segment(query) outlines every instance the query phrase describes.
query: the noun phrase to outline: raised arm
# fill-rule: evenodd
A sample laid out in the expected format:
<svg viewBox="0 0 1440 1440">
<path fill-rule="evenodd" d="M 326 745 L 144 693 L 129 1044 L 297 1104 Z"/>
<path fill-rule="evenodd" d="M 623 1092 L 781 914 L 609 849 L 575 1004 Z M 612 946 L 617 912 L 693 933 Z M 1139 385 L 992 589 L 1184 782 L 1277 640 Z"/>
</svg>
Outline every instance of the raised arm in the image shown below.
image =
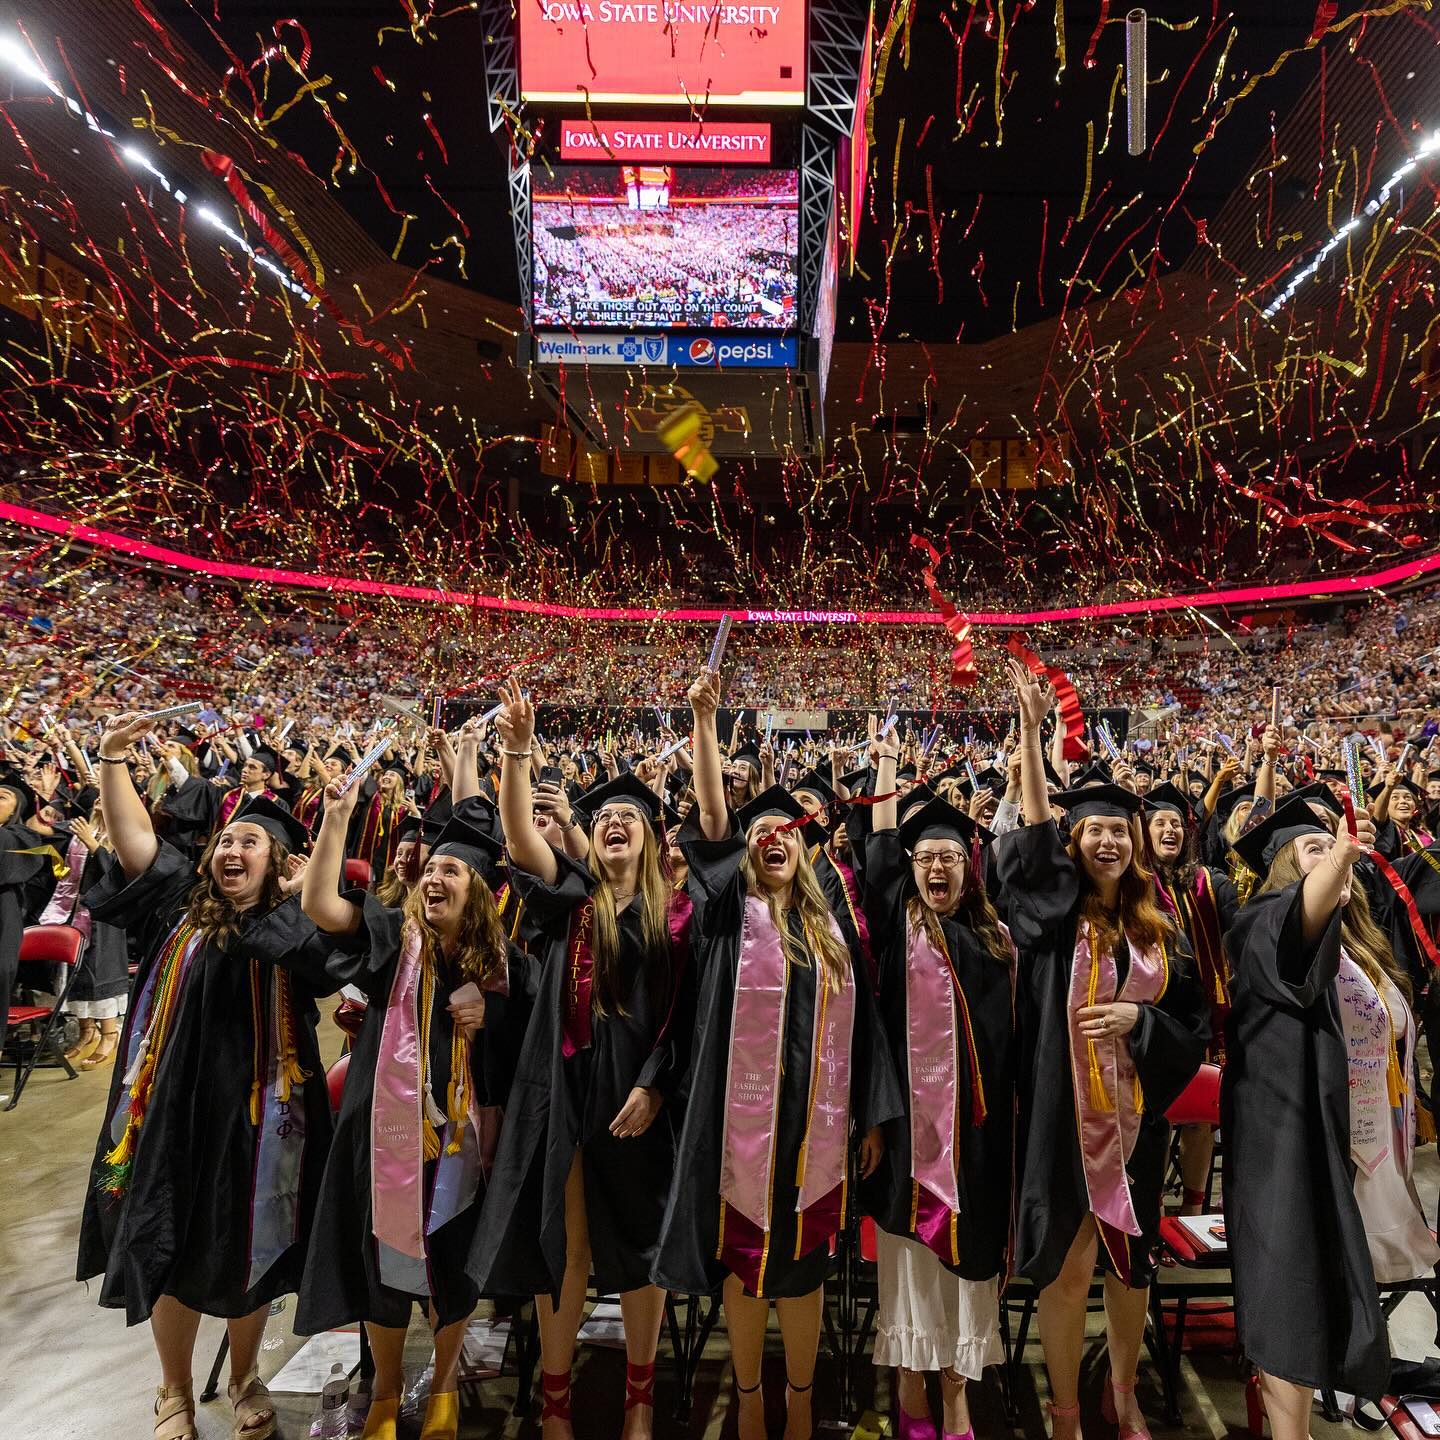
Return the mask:
<svg viewBox="0 0 1440 1440">
<path fill-rule="evenodd" d="M 456 750 L 451 781 L 452 801 L 457 803 L 480 794 L 480 785 L 478 768 L 479 726 L 477 717 L 471 717 L 462 725 Z"/>
<path fill-rule="evenodd" d="M 324 816 L 302 879 L 301 906 L 304 912 L 321 930 L 331 934 L 352 934 L 360 927 L 361 910 L 341 895 L 345 846 L 351 816 L 358 800 L 360 787 L 353 784 L 343 796 L 338 793 L 341 781 L 328 784 L 324 793 Z"/>
<path fill-rule="evenodd" d="M 701 827 L 706 839 L 714 841 L 729 838 L 729 819 L 716 723 L 720 694 L 719 675 L 706 668 L 688 690 L 688 695 L 693 717 L 693 782 L 701 819 Z"/>
<path fill-rule="evenodd" d="M 107 830 L 122 868 L 128 878 L 133 879 L 147 871 L 154 862 L 159 846 L 148 810 L 134 786 L 125 762 L 125 752 L 134 741 L 153 730 L 155 722 L 129 714 L 119 716 L 108 724 L 99 744 L 99 787 Z"/>
<path fill-rule="evenodd" d="M 494 722 L 500 739 L 502 759 L 499 806 L 508 853 L 512 864 L 552 886 L 558 877 L 558 867 L 552 847 L 534 828 L 530 762 L 534 733 L 534 709 L 530 699 L 522 693 L 517 679 L 511 677 L 499 691 L 503 705 Z"/>
<path fill-rule="evenodd" d="M 1023 823 L 1030 825 L 1044 823 L 1051 818 L 1042 753 L 1041 726 L 1054 701 L 1053 687 L 1047 682 L 1043 683 L 1026 666 L 1010 656 L 1007 661 L 1011 679 L 1016 691 L 1020 715 L 1019 738 Z"/>
<path fill-rule="evenodd" d="M 1342 824 L 1335 843 L 1326 856 L 1304 879 L 1301 893 L 1302 933 L 1307 946 L 1316 944 L 1324 934 L 1342 896 L 1353 882 L 1352 871 L 1355 863 L 1369 854 L 1374 845 L 1375 829 L 1370 816 L 1362 810 L 1356 816 L 1356 833 L 1353 837 Z"/>
<path fill-rule="evenodd" d="M 898 799 L 896 793 L 896 771 L 899 747 L 893 733 L 880 739 L 877 717 L 872 713 L 869 718 L 870 738 L 870 758 L 876 769 L 876 795 L 887 797 L 877 801 L 873 808 L 873 831 L 894 830 L 898 824 Z"/>
<path fill-rule="evenodd" d="M 1280 731 L 1272 725 L 1266 725 L 1260 740 L 1261 760 L 1255 777 L 1255 797 L 1257 801 L 1264 799 L 1273 808 L 1275 800 L 1276 770 L 1281 743 Z"/>
</svg>

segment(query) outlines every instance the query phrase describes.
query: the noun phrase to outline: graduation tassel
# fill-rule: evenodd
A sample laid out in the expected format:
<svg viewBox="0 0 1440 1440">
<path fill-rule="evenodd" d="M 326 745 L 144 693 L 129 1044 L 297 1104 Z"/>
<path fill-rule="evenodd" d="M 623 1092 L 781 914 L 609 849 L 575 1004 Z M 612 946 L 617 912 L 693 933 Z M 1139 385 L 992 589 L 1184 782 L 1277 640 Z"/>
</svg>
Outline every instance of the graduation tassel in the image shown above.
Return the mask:
<svg viewBox="0 0 1440 1440">
<path fill-rule="evenodd" d="M 445 1148 L 447 1154 L 457 1154 L 461 1151 L 468 1108 L 469 1048 L 463 1028 L 457 1024 L 453 1028 L 450 1061 L 450 1080 L 448 1092 L 447 1118 L 450 1124 L 450 1139 Z"/>
<path fill-rule="evenodd" d="M 1088 1071 L 1089 1101 L 1092 1108 L 1098 1111 L 1113 1111 L 1114 1104 L 1106 1089 L 1098 1055 L 1096 1042 L 1092 1039 L 1088 1043 Z M 1087 926 L 1091 946 L 1089 958 L 1091 965 L 1087 988 L 1087 1007 L 1095 1007 L 1098 993 L 1099 969 L 1095 956 L 1094 942 L 1095 938 L 1094 928 Z"/>
<path fill-rule="evenodd" d="M 1391 1025 L 1389 1050 L 1386 1075 L 1388 1103 L 1391 1110 L 1398 1110 L 1402 1107 L 1404 1095 L 1408 1089 L 1400 1063 L 1392 1019 Z"/>
<path fill-rule="evenodd" d="M 1435 1142 L 1437 1138 L 1437 1129 L 1432 1111 L 1418 1095 L 1415 1107 L 1415 1136 L 1417 1144 L 1426 1144 Z"/>
<path fill-rule="evenodd" d="M 1137 1072 L 1133 1078 L 1133 1099 L 1134 1113 L 1139 1116 L 1144 1114 L 1144 1099 L 1142 1086 Z"/>
<path fill-rule="evenodd" d="M 418 1077 L 423 1100 L 422 1107 L 422 1142 L 425 1161 L 437 1159 L 441 1148 L 437 1126 L 443 1126 L 444 1118 L 434 1100 L 431 1090 L 429 1071 L 429 1044 L 433 1002 L 434 976 L 428 939 L 424 945 L 418 998 Z"/>
<path fill-rule="evenodd" d="M 259 1126 L 263 1110 L 264 1070 L 264 1017 L 262 1011 L 260 968 L 258 960 L 252 959 L 249 965 L 250 990 L 252 1006 L 252 1081 L 249 1094 L 249 1115 L 252 1126 Z"/>
</svg>

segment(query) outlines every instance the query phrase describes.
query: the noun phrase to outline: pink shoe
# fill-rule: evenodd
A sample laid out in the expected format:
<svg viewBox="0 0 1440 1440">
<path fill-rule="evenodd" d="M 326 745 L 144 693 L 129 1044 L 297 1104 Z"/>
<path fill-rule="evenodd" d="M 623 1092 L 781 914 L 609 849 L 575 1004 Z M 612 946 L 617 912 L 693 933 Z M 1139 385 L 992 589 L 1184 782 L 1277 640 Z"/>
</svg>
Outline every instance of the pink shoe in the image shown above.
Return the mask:
<svg viewBox="0 0 1440 1440">
<path fill-rule="evenodd" d="M 1102 1402 L 1102 1416 L 1107 1423 L 1118 1425 L 1118 1417 L 1114 1398 L 1116 1394 L 1134 1395 L 1136 1384 L 1122 1385 L 1113 1381 L 1113 1377 L 1107 1376 L 1106 1386 Z M 1152 1440 L 1148 1427 L 1142 1423 L 1141 1428 L 1132 1430 L 1119 1428 L 1120 1440 Z"/>
<path fill-rule="evenodd" d="M 1051 1440 L 1080 1440 L 1081 1433 L 1079 1424 L 1080 1408 L 1078 1403 L 1067 1406 L 1060 1406 L 1050 1401 L 1047 1406 L 1051 1419 Z M 1062 1428 L 1062 1421 L 1066 1422 Z"/>
<path fill-rule="evenodd" d="M 896 1418 L 897 1440 L 937 1440 L 937 1430 L 933 1420 L 929 1415 L 918 1417 L 909 1415 L 897 1398 L 896 1405 Z"/>
</svg>

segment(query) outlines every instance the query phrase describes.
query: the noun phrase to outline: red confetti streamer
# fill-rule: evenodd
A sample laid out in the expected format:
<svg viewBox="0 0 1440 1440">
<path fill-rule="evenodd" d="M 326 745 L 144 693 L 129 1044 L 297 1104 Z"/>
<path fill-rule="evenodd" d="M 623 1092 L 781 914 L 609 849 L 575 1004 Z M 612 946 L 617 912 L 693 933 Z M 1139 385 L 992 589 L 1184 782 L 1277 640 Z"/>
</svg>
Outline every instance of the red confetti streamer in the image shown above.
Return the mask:
<svg viewBox="0 0 1440 1440">
<path fill-rule="evenodd" d="M 924 552 L 928 557 L 928 562 L 923 571 L 924 580 L 931 602 L 939 613 L 954 642 L 951 658 L 951 685 L 955 688 L 966 689 L 976 685 L 978 678 L 970 632 L 971 627 L 968 616 L 962 616 L 939 588 L 934 573 L 942 557 L 931 542 L 924 537 L 912 533 L 910 542 L 913 547 Z"/>
<path fill-rule="evenodd" d="M 1065 729 L 1063 753 L 1067 762 L 1075 763 L 1084 760 L 1088 753 L 1083 741 L 1084 717 L 1075 687 L 1064 671 L 1047 665 L 1017 637 L 1013 636 L 1006 643 L 1006 648 L 1033 673 L 1049 680 L 1054 687 Z"/>
</svg>

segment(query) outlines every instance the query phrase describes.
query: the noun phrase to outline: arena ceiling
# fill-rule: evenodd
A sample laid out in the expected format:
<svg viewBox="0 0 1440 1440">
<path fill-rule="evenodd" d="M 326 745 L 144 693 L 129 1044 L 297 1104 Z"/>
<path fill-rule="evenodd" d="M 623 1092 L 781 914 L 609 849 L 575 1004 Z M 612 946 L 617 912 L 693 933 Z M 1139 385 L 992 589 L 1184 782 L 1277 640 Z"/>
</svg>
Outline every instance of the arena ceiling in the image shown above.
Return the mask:
<svg viewBox="0 0 1440 1440">
<path fill-rule="evenodd" d="M 58 256 L 83 274 L 111 329 L 91 353 L 71 353 L 56 327 L 85 307 L 62 295 L 21 322 L 8 314 L 10 449 L 53 477 L 56 496 L 99 517 L 185 523 L 184 505 L 246 493 L 253 543 L 270 544 L 299 515 L 316 551 L 343 546 L 347 528 L 416 497 L 448 516 L 458 493 L 472 524 L 530 494 L 533 522 L 597 545 L 618 530 L 592 513 L 625 504 L 694 531 L 719 504 L 825 535 L 885 518 L 943 531 L 961 508 L 967 532 L 1017 526 L 1017 504 L 970 491 L 974 440 L 1063 436 L 1075 467 L 1068 495 L 1041 506 L 1045 524 L 1098 525 L 1120 546 L 1175 532 L 1223 517 L 1312 541 L 1319 565 L 1344 565 L 1429 542 L 1428 491 L 1435 186 L 1426 138 L 1440 125 L 1436 19 L 1419 3 L 1151 7 L 1148 154 L 1125 153 L 1122 12 L 1106 4 L 882 4 L 869 189 L 854 272 L 844 276 L 822 460 L 731 465 L 709 493 L 611 499 L 540 480 L 532 442 L 554 408 L 512 361 L 519 314 L 503 145 L 485 126 L 478 18 L 472 8 L 412 3 L 39 3 L 0 6 L 4 29 L 48 79 L 0 67 L 0 197 L 13 251 Z M 318 300 L 308 305 L 245 255 L 237 236 L 266 256 L 288 246 Z M 1282 306 L 1266 312 L 1330 241 L 1322 263 Z M 148 453 L 144 467 L 115 462 L 116 440 Z"/>
</svg>

